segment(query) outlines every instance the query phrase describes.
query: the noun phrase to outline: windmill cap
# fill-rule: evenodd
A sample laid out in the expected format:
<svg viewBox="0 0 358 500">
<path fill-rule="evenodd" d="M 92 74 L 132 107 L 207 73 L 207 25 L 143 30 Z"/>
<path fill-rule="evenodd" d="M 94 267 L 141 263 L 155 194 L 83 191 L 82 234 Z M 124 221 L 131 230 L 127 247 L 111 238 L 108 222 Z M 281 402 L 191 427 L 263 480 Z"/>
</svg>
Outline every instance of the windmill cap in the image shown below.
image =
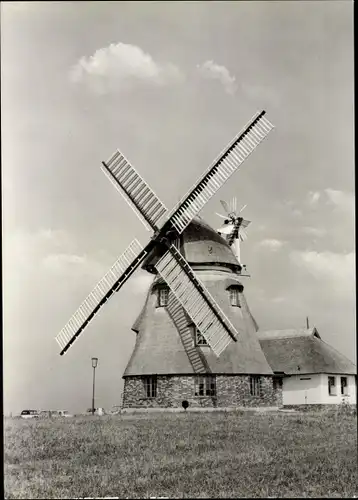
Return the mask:
<svg viewBox="0 0 358 500">
<path fill-rule="evenodd" d="M 227 267 L 233 271 L 239 271 L 241 267 L 236 258 L 231 248 L 224 238 L 217 233 L 212 227 L 199 217 L 195 217 L 184 231 L 180 237 L 180 251 L 190 265 L 221 266 Z M 153 268 L 156 263 L 161 257 L 165 251 L 165 248 L 157 246 L 148 256 L 143 263 L 142 268 L 150 272 L 155 272 Z"/>
</svg>

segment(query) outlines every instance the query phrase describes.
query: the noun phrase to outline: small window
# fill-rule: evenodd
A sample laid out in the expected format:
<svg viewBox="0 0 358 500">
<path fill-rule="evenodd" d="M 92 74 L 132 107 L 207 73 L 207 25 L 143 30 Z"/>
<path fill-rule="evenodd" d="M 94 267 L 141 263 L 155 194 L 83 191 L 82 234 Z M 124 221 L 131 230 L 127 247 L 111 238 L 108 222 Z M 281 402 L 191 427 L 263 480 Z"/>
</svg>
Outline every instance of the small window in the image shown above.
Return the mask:
<svg viewBox="0 0 358 500">
<path fill-rule="evenodd" d="M 147 377 L 143 377 L 144 389 L 145 397 L 149 398 L 153 398 L 157 397 L 157 377 L 155 376 L 149 376 Z"/>
<path fill-rule="evenodd" d="M 194 326 L 195 338 L 195 345 L 198 346 L 208 345 L 208 344 L 205 338 L 199 330 Z"/>
<path fill-rule="evenodd" d="M 273 389 L 276 390 L 281 389 L 283 385 L 283 381 L 281 377 L 273 377 Z"/>
<path fill-rule="evenodd" d="M 197 376 L 195 379 L 195 396 L 203 397 L 206 396 L 216 396 L 216 377 L 214 376 Z"/>
<path fill-rule="evenodd" d="M 257 376 L 250 376 L 250 394 L 253 396 L 257 396 L 261 397 L 262 394 L 261 377 Z"/>
<path fill-rule="evenodd" d="M 239 295 L 240 291 L 238 287 L 233 287 L 229 289 L 230 297 L 230 302 L 231 306 L 236 307 L 241 307 Z"/>
<path fill-rule="evenodd" d="M 341 377 L 341 395 L 348 395 L 348 384 L 347 377 Z"/>
<path fill-rule="evenodd" d="M 328 389 L 329 395 L 335 396 L 336 394 L 337 396 L 336 389 L 335 377 L 333 376 L 329 376 L 328 379 Z"/>
<path fill-rule="evenodd" d="M 166 307 L 168 303 L 169 289 L 165 287 L 162 287 L 158 289 L 158 307 Z"/>
</svg>

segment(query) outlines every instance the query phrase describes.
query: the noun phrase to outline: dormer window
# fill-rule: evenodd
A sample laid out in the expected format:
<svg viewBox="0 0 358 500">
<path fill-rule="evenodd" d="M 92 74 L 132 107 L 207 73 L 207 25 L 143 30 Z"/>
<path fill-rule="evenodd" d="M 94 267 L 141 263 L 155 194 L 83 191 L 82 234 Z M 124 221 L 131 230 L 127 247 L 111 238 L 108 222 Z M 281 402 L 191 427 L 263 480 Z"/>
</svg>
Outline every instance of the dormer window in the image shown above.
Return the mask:
<svg viewBox="0 0 358 500">
<path fill-rule="evenodd" d="M 158 303 L 157 307 L 165 307 L 168 305 L 169 289 L 166 287 L 160 287 L 158 290 Z"/>
<path fill-rule="evenodd" d="M 239 294 L 240 292 L 240 288 L 238 287 L 231 287 L 229 290 L 230 298 L 230 302 L 231 306 L 236 307 L 241 307 Z"/>
<path fill-rule="evenodd" d="M 197 346 L 201 347 L 204 346 L 209 346 L 209 345 L 206 339 L 202 334 L 198 328 L 196 327 L 194 323 L 189 324 L 191 325 L 187 325 L 192 329 L 194 340 L 194 345 Z M 210 323 L 209 328 L 211 325 Z"/>
<path fill-rule="evenodd" d="M 205 338 L 199 330 L 194 326 L 195 338 L 195 345 L 198 346 L 203 346 L 208 345 L 208 343 Z"/>
</svg>

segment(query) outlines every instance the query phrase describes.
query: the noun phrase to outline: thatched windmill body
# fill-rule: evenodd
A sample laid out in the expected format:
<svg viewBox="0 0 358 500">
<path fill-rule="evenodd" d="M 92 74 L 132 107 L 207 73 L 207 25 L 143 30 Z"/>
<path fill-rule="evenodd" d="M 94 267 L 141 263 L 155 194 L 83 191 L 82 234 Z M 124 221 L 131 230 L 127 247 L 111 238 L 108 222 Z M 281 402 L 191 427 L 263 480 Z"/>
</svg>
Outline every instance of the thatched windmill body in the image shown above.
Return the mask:
<svg viewBox="0 0 358 500">
<path fill-rule="evenodd" d="M 277 395 L 273 385 L 273 373 L 260 346 L 257 334 L 257 325 L 246 302 L 239 264 L 231 246 L 213 229 L 197 216 L 179 238 L 178 247 L 181 253 L 239 334 L 237 341 L 229 344 L 221 355 L 217 357 L 160 275 L 155 274 L 155 262 L 161 256 L 154 253 L 143 264 L 143 268 L 154 274 L 153 281 L 148 291 L 144 305 L 132 328 L 136 335 L 136 343 L 131 357 L 124 373 L 124 390 L 122 404 L 123 408 L 158 407 L 181 407 L 184 400 L 192 407 L 276 406 Z"/>
</svg>

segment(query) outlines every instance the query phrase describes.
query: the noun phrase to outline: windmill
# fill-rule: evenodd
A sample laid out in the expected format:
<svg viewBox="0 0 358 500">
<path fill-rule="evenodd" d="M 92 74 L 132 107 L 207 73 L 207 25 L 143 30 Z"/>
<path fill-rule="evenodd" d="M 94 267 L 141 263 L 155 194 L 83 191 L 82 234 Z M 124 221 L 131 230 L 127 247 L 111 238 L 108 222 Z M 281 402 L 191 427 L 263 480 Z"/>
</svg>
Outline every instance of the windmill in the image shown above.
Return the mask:
<svg viewBox="0 0 358 500">
<path fill-rule="evenodd" d="M 215 214 L 224 219 L 224 224 L 217 230 L 220 235 L 224 235 L 229 245 L 233 247 L 234 254 L 241 266 L 240 242 L 246 240 L 247 236 L 244 230 L 251 222 L 240 216 L 240 213 L 244 210 L 247 205 L 244 205 L 237 213 L 237 200 L 235 196 L 230 204 L 222 200 L 220 202 L 227 213 L 227 216 L 217 213 Z"/>
<path fill-rule="evenodd" d="M 107 162 L 102 162 L 102 169 L 142 221 L 148 230 L 153 230 L 153 235 L 144 248 L 137 239 L 133 240 L 80 306 L 57 336 L 56 340 L 60 347 L 62 356 L 69 349 L 88 324 L 112 295 L 122 287 L 149 254 L 155 252 L 161 256 L 154 266 L 156 270 L 167 284 L 177 299 L 216 355 L 220 355 L 231 341 L 236 341 L 238 336 L 237 331 L 177 248 L 176 243 L 180 235 L 209 200 L 231 176 L 243 162 L 265 138 L 274 126 L 265 117 L 266 111 L 256 114 L 244 128 L 224 149 L 187 193 L 165 218 L 161 225 L 157 225 L 167 211 L 165 206 L 131 164 L 118 149 Z"/>
</svg>

